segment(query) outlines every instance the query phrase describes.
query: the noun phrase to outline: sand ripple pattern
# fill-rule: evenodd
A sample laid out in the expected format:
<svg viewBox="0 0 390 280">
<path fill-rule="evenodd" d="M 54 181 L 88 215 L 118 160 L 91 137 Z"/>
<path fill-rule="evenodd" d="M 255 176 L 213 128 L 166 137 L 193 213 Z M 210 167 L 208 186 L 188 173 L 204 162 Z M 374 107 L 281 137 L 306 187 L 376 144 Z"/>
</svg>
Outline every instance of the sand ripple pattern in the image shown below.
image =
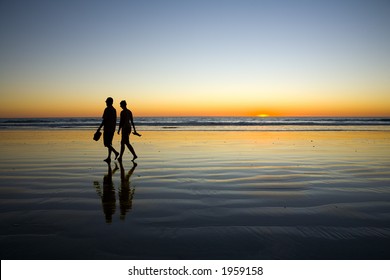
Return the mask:
<svg viewBox="0 0 390 280">
<path fill-rule="evenodd" d="M 2 225 L 0 240 L 2 258 L 53 259 L 320 259 L 389 259 L 390 231 L 390 153 L 390 132 L 184 132 L 145 132 L 141 138 L 134 139 L 134 145 L 140 157 L 135 168 L 127 153 L 122 167 L 113 161 L 109 167 L 103 162 L 105 151 L 101 145 L 90 142 L 90 132 L 39 131 L 29 133 L 26 139 L 26 132 L 2 132 L 0 183 L 0 218 Z M 133 173 L 124 180 L 121 175 L 121 170 L 125 176 L 134 167 Z M 112 172 L 111 182 L 106 181 L 110 167 Z"/>
</svg>

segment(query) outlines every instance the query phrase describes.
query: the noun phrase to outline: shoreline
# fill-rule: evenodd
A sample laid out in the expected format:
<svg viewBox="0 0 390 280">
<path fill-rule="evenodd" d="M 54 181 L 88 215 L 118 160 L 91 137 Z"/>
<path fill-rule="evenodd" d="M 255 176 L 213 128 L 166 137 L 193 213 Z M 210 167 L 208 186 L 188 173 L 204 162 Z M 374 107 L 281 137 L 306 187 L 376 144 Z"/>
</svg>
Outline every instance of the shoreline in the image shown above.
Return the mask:
<svg viewBox="0 0 390 280">
<path fill-rule="evenodd" d="M 351 118 L 345 117 L 341 118 L 301 117 L 275 117 L 262 118 L 256 117 L 135 117 L 135 123 L 138 130 L 147 131 L 163 131 L 167 130 L 172 131 L 342 131 L 346 130 L 351 131 L 390 131 L 390 118 L 386 117 L 371 118 L 367 117 Z M 96 130 L 101 122 L 101 118 L 29 118 L 27 119 L 22 118 L 18 119 L 0 119 L 0 130 L 25 129 L 25 130 L 36 129 L 67 129 Z"/>
</svg>

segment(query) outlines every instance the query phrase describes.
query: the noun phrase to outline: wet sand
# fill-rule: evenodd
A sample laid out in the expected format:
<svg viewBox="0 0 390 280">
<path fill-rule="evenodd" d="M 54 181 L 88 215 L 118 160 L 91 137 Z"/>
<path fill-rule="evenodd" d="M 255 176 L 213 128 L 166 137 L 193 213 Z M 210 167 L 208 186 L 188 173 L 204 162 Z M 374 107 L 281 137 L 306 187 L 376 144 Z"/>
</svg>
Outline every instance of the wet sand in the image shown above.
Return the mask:
<svg viewBox="0 0 390 280">
<path fill-rule="evenodd" d="M 134 146 L 139 156 L 134 166 L 127 150 L 122 165 L 114 161 L 109 166 L 103 161 L 107 152 L 102 143 L 91 140 L 94 132 L 82 130 L 2 130 L 0 134 L 0 211 L 1 233 L 0 237 L 1 259 L 273 259 L 389 259 L 390 229 L 390 132 L 328 131 L 253 132 L 249 131 L 206 132 L 198 131 L 144 131 L 142 138 L 132 137 Z M 113 145 L 119 149 L 119 138 L 116 134 Z"/>
</svg>

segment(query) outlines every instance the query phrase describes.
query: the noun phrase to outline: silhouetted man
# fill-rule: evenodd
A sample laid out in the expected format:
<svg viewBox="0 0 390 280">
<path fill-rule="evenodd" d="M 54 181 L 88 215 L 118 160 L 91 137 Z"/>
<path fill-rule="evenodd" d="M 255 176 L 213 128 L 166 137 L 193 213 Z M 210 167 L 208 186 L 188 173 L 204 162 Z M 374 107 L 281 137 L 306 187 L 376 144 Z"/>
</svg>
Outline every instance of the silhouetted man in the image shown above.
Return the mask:
<svg viewBox="0 0 390 280">
<path fill-rule="evenodd" d="M 113 151 L 115 155 L 115 159 L 117 158 L 119 154 L 112 146 L 112 142 L 114 135 L 116 127 L 116 121 L 117 117 L 116 110 L 113 106 L 113 100 L 110 96 L 106 100 L 106 104 L 107 106 L 104 111 L 102 118 L 103 118 L 102 122 L 98 129 L 99 132 L 102 127 L 104 127 L 104 131 L 103 136 L 104 146 L 108 148 L 108 156 L 105 160 L 108 164 L 111 160 L 111 154 Z"/>
<path fill-rule="evenodd" d="M 98 181 L 94 182 L 95 187 L 98 195 L 100 196 L 102 204 L 103 211 L 105 216 L 106 223 L 112 223 L 112 218 L 116 210 L 116 199 L 114 183 L 113 182 L 112 177 L 115 172 L 118 168 L 117 164 L 115 162 L 115 168 L 116 169 L 112 170 L 110 163 L 107 163 L 108 167 L 108 172 L 105 176 L 104 174 L 103 183 L 103 190 L 101 187 Z"/>
</svg>

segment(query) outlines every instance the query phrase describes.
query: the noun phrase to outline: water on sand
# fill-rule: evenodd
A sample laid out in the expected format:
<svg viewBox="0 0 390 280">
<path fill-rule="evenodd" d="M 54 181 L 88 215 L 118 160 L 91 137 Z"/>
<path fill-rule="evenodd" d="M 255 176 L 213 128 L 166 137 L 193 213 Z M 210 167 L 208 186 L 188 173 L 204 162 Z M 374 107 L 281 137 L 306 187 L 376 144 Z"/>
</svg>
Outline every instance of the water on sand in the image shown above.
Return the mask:
<svg viewBox="0 0 390 280">
<path fill-rule="evenodd" d="M 78 130 L 0 131 L 0 183 L 1 259 L 388 259 L 390 255 L 386 249 L 390 244 L 390 154 L 390 132 L 323 131 L 277 132 L 249 131 L 144 131 L 142 138 L 132 138 L 139 157 L 134 165 L 129 154 L 125 154 L 123 165 L 113 162 L 109 166 L 103 160 L 107 153 L 100 142 L 94 142 L 90 131 Z M 114 145 L 118 146 L 119 138 L 115 138 Z"/>
</svg>

